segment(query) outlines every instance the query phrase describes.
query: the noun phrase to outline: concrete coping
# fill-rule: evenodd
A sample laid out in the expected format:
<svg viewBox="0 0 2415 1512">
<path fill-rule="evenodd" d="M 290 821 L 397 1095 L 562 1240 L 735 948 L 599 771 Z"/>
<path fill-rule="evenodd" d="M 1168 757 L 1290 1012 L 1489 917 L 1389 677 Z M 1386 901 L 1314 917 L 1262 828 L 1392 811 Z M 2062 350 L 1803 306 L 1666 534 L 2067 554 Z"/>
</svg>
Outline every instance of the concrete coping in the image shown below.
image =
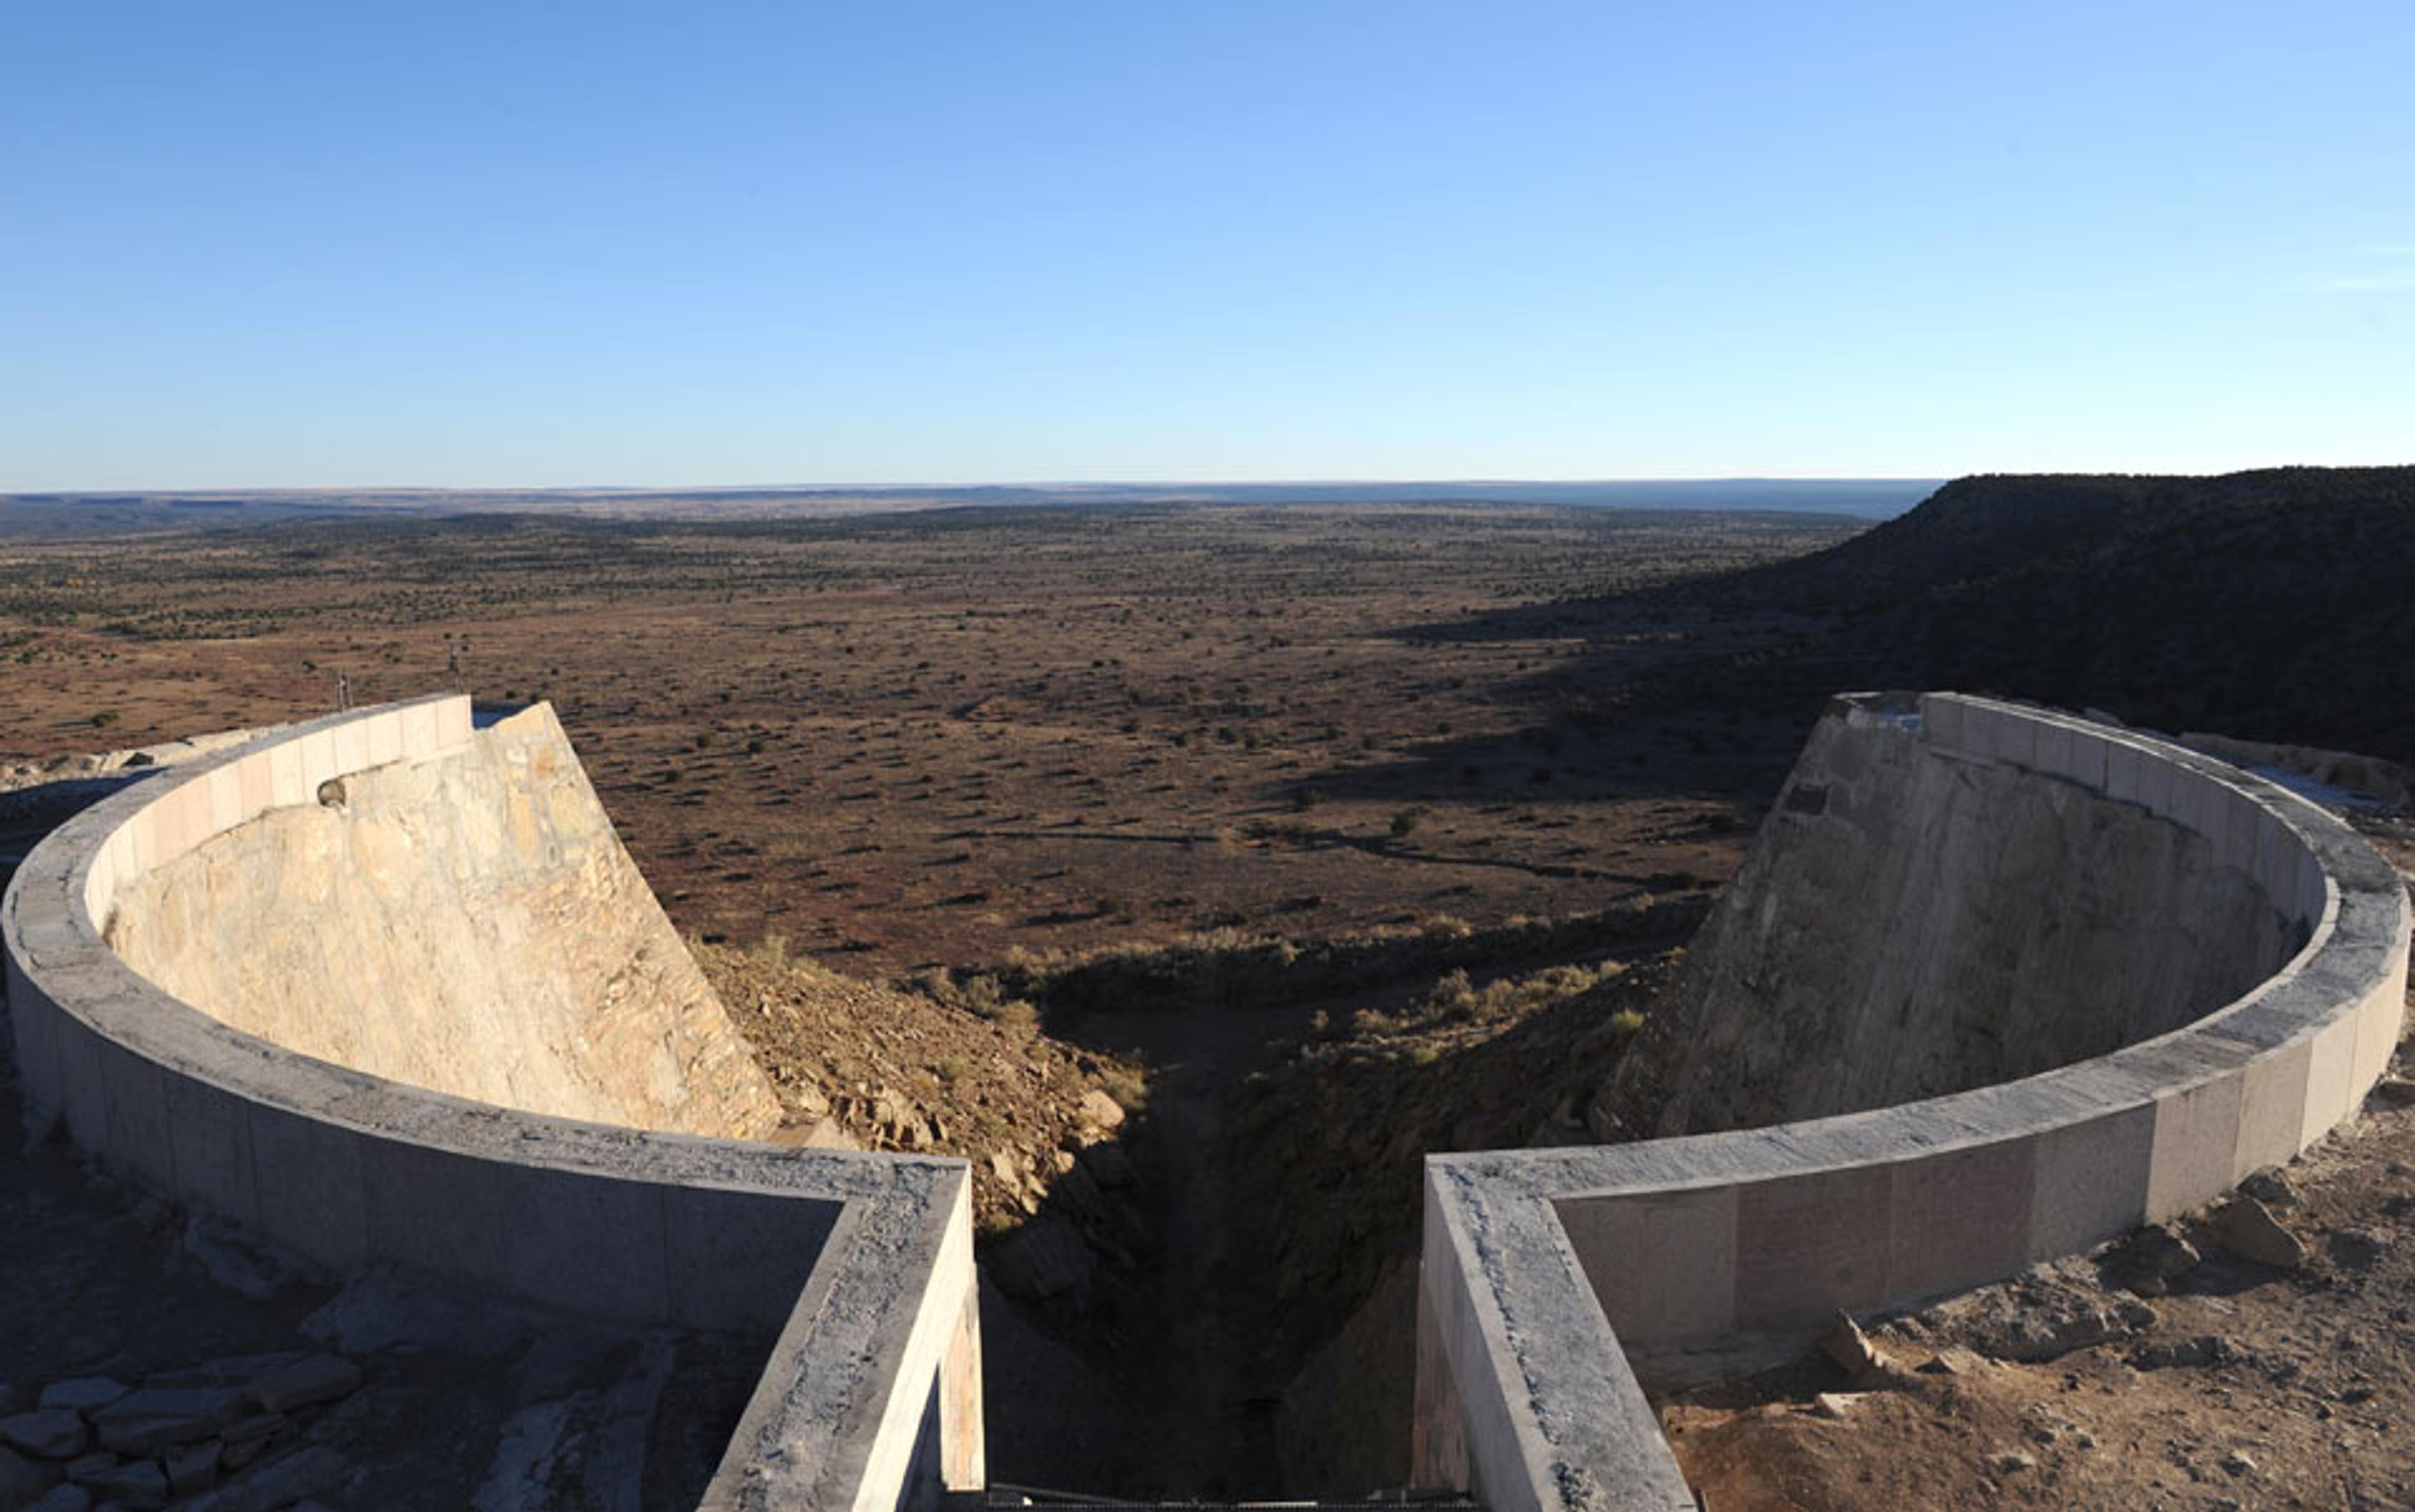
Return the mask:
<svg viewBox="0 0 2415 1512">
<path fill-rule="evenodd" d="M 700 1505 L 713 1512 L 776 1506 L 883 1508 L 931 1504 L 944 1489 L 977 1489 L 983 1476 L 968 1165 L 953 1160 L 812 1150 L 592 1124 L 478 1103 L 314 1058 L 232 1028 L 141 976 L 108 946 L 104 932 L 120 886 L 275 807 L 318 801 L 322 784 L 391 761 L 437 759 L 475 739 L 468 697 L 441 695 L 282 727 L 112 794 L 66 822 L 29 854 L 0 903 L 0 942 L 29 1121 L 59 1126 L 112 1172 L 173 1201 L 222 1213 L 310 1268 L 332 1274 L 388 1263 L 615 1323 L 778 1335 L 765 1372 Z"/>
<path fill-rule="evenodd" d="M 1500 1512 L 1691 1506 L 1690 1495 L 1659 1433 L 1635 1372 L 1681 1376 L 1688 1355 L 1732 1359 L 1801 1347 L 1833 1312 L 1903 1306 L 1999 1279 L 2210 1201 L 2253 1172 L 2293 1157 L 2352 1115 L 2386 1067 L 2401 1028 L 2410 935 L 2407 891 L 2392 867 L 2339 819 L 2274 783 L 2155 737 L 2047 710 L 1942 693 L 1845 695 L 1823 717 L 1897 728 L 1937 758 L 2006 767 L 2144 810 L 2201 835 L 2225 867 L 2244 876 L 2304 943 L 2272 977 L 2187 1025 L 2098 1057 L 2013 1082 L 1882 1109 L 1762 1129 L 1606 1146 L 1434 1156 L 1427 1160 L 1417 1447 L 1418 1479 L 1468 1486 Z"/>
</svg>

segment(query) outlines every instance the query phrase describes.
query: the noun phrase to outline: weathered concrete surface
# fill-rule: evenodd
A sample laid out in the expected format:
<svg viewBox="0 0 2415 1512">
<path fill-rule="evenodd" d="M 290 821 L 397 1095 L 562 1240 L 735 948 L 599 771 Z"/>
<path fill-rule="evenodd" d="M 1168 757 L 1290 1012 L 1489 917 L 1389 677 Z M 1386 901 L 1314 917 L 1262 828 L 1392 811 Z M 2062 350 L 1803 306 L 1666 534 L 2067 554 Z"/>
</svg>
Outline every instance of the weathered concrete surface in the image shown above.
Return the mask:
<svg viewBox="0 0 2415 1512">
<path fill-rule="evenodd" d="M 1658 1104 L 1644 1125 L 1662 1136 L 1756 1127 L 1880 1107 L 2021 1078 L 2110 1052 L 2192 1022 L 2270 975 L 2300 946 L 2300 933 L 2250 875 L 2228 868 L 2212 842 L 2179 822 L 2073 782 L 2041 781 L 2030 769 L 1977 760 L 1910 737 L 1883 714 L 1856 712 L 1821 721 L 1736 877 L 1691 950 L 1679 986 L 1621 1070 L 1609 1101 L 1633 1117 L 1637 1104 Z"/>
<path fill-rule="evenodd" d="M 59 827 L 23 860 L 0 904 L 0 942 L 27 1123 L 38 1132 L 60 1127 L 113 1174 L 178 1204 L 225 1219 L 307 1268 L 336 1275 L 387 1265 L 608 1322 L 778 1336 L 741 1429 L 699 1505 L 715 1512 L 801 1506 L 874 1512 L 933 1505 L 943 1489 L 977 1489 L 983 1480 L 968 1165 L 959 1160 L 810 1150 L 579 1119 L 485 1102 L 321 1058 L 214 1018 L 137 971 L 104 940 L 102 925 L 157 873 L 195 858 L 187 884 L 209 887 L 208 853 L 221 838 L 272 833 L 285 812 L 422 780 L 477 788 L 476 763 L 495 756 L 558 811 L 564 789 L 508 765 L 516 730 L 482 754 L 466 698 L 449 696 L 357 711 L 276 731 L 112 795 Z M 163 891 L 134 933 L 180 917 L 188 936 L 224 919 Z M 404 864 L 377 872 L 398 887 L 427 885 Z M 458 855 L 419 852 L 420 864 L 475 868 Z M 383 1010 L 375 992 L 340 1005 L 361 1015 Z M 276 941 L 226 939 L 231 949 L 279 951 Z M 431 832 L 397 819 L 397 834 L 423 841 Z M 616 847 L 588 850 L 589 864 L 609 865 Z M 469 775 L 412 769 L 459 761 Z M 559 741 L 548 720 L 532 751 Z M 578 1045 L 548 1047 L 584 1066 Z M 567 801 L 592 801 L 581 780 Z M 240 890 L 240 867 L 218 879 Z"/>
<path fill-rule="evenodd" d="M 777 1098 L 613 831 L 549 706 L 538 704 L 482 731 L 462 750 L 357 771 L 322 801 L 273 809 L 120 887 L 107 938 L 119 956 L 174 996 L 249 1035 L 374 1075 L 489 1103 L 572 1118 L 704 1134 L 762 1137 L 779 1123 Z"/>
<path fill-rule="evenodd" d="M 1420 1471 L 1477 1488 L 1495 1506 L 1585 1512 L 1671 1505 L 1676 1471 L 1623 1357 L 1665 1382 L 1771 1361 L 1807 1347 L 1831 1314 L 1921 1300 L 2005 1275 L 2207 1202 L 2253 1172 L 2291 1156 L 2353 1114 L 2401 1032 L 2411 924 L 2406 889 L 2391 866 L 2337 819 L 2281 786 L 2167 742 L 2062 715 L 1952 695 L 1838 699 L 1780 811 L 1822 819 L 1843 786 L 1847 818 L 1922 850 L 1924 835 L 1884 815 L 1884 771 L 1937 815 L 2012 816 L 2018 866 L 2061 855 L 2079 875 L 2032 876 L 2046 910 L 2084 931 L 2078 941 L 2000 916 L 1984 830 L 1959 840 L 1958 879 L 1888 856 L 1864 839 L 1772 823 L 1778 864 L 1756 858 L 1706 956 L 1732 942 L 1744 963 L 1702 962 L 1702 981 L 1769 995 L 1858 1040 L 1868 1064 L 1841 1075 L 1756 1062 L 1732 1034 L 1708 1055 L 1773 1078 L 1727 1110 L 1749 1112 L 1753 1098 L 1829 1116 L 1612 1146 L 1430 1156 L 1419 1317 L 1417 1450 Z M 2122 961 L 2125 950 L 2186 976 L 2191 923 L 2156 913 L 2202 906 L 2239 920 L 2263 963 L 2221 998 L 2223 978 L 2196 978 L 2181 992 Z M 2148 1037 L 1993 1085 L 1966 1079 L 2025 1063 L 2026 1051 L 1994 1043 L 2018 1025 L 2048 1043 L 2049 1064 L 2122 1031 Z M 1780 917 L 1794 908 L 1824 920 L 1881 960 L 1839 966 L 1832 939 Z M 1963 1081 L 1966 1089 L 1850 1113 L 1821 1105 L 1919 1089 L 1934 1074 Z M 1879 1002 L 1822 997 L 1787 981 L 1794 949 L 1833 993 L 1881 992 Z M 2088 871 L 2101 867 L 2145 891 L 2137 918 Z M 2073 826 L 2068 839 L 2028 831 L 2055 818 Z M 1951 964 L 1942 982 L 1924 977 L 1931 952 Z M 1922 933 L 1969 926 L 1977 942 Z M 1978 772 L 1918 776 L 1928 763 Z M 1900 1054 L 1871 1025 L 1912 1040 Z"/>
</svg>

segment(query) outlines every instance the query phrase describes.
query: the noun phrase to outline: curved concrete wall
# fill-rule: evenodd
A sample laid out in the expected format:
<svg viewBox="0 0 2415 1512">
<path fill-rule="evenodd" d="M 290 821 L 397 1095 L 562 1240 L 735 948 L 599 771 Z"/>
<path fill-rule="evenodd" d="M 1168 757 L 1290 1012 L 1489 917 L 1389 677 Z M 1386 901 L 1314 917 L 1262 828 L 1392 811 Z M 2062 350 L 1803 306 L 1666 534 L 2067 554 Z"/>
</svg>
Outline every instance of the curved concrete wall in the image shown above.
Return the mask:
<svg viewBox="0 0 2415 1512">
<path fill-rule="evenodd" d="M 1661 1103 L 1654 1132 L 1670 1135 L 1762 1126 L 1881 1107 L 2010 1081 L 2103 1055 L 2191 1023 L 2272 975 L 2303 943 L 2316 921 L 2293 899 L 2272 900 L 2255 875 L 2225 864 L 2215 841 L 2147 807 L 2104 796 L 2100 785 L 2038 781 L 2032 770 L 1907 733 L 1882 710 L 1863 709 L 1820 722 L 1740 872 L 1691 949 L 1678 988 L 1621 1070 L 1612 1096 L 1629 1115 L 1657 1090 Z"/>
<path fill-rule="evenodd" d="M 524 770 L 526 800 L 552 807 L 551 839 L 530 846 L 521 898 L 543 893 L 548 846 L 581 828 L 555 801 L 585 794 L 513 763 L 559 743 L 548 717 L 473 733 L 467 698 L 446 696 L 294 726 L 116 793 L 61 827 L 24 861 L 0 906 L 11 1017 L 30 1119 L 58 1123 L 112 1170 L 171 1199 L 224 1214 L 307 1263 L 330 1271 L 390 1263 L 618 1322 L 779 1334 L 769 1366 L 703 1505 L 711 1509 L 926 1505 L 943 1487 L 978 1487 L 983 1475 L 968 1168 L 961 1161 L 810 1151 L 565 1118 L 478 1101 L 317 1057 L 214 1018 L 135 970 L 104 938 L 123 899 L 133 905 L 120 931 L 151 964 L 242 1015 L 245 976 L 198 963 L 189 942 L 219 931 L 212 948 L 275 959 L 285 947 L 237 930 L 304 925 L 251 893 L 267 879 L 229 860 L 265 856 L 271 876 L 290 853 L 279 835 L 335 833 L 317 810 L 323 783 L 364 794 L 365 817 L 417 848 L 381 875 L 407 893 L 431 885 L 425 868 L 473 878 L 482 854 L 430 810 L 411 822 L 407 798 L 502 790 Z M 541 1074 L 502 1084 L 539 1100 L 581 1084 L 562 1070 L 610 1064 L 567 1040 Z M 263 1028 L 304 1019 L 307 994 L 271 987 Z M 657 1083 L 622 1106 L 696 1110 L 695 1085 L 668 1095 Z M 371 884 L 329 862 L 327 897 L 359 903 Z M 592 836 L 577 870 L 611 869 L 619 848 Z M 670 1055 L 676 1070 L 712 1084 L 710 1050 Z M 382 1011 L 380 993 L 330 997 L 352 1016 Z M 586 875 L 587 899 L 628 895 Z M 654 961 L 652 981 L 678 982 L 679 964 Z M 399 916 L 375 911 L 352 923 L 383 929 Z M 399 998 L 421 1007 L 470 998 Z"/>
<path fill-rule="evenodd" d="M 1804 847 L 1788 831 L 1855 759 L 1911 775 L 1910 799 L 1958 786 L 2034 789 L 2019 802 L 2140 835 L 2139 821 L 2187 831 L 2154 844 L 2181 863 L 2144 874 L 2195 881 L 2149 889 L 2145 912 L 2246 894 L 2258 951 L 2303 940 L 2276 968 L 2184 1025 L 2056 1070 L 1918 1101 L 1762 1129 L 1581 1150 L 1495 1152 L 1429 1160 L 1418 1347 L 1418 1479 L 1471 1486 L 1495 1509 L 1691 1506 L 1628 1359 L 1807 1339 L 1830 1312 L 1908 1303 L 1999 1278 L 2210 1200 L 2253 1171 L 2294 1155 L 2351 1114 L 2386 1066 L 2402 1025 L 2410 927 L 2405 890 L 2391 866 L 2334 818 L 2273 785 L 2167 742 L 2058 714 L 1946 694 L 1910 700 L 1866 695 L 1836 703 L 1763 835 L 1779 852 L 1833 853 L 1837 840 Z M 1768 876 L 1724 902 L 1711 938 L 1760 955 L 1761 974 L 1783 967 L 1784 910 L 1834 906 Z M 2120 1003 L 2113 995 L 2146 975 L 2121 966 L 2095 981 L 2062 965 L 2034 1003 L 2147 1031 L 2188 996 Z M 1903 968 L 1840 973 L 1841 987 L 1920 981 L 1922 951 L 1970 963 L 1982 985 L 2022 971 L 1997 942 L 1982 950 L 1891 932 L 1879 912 L 1857 937 L 1908 956 Z M 1859 885 L 1896 862 L 1872 855 L 1876 872 L 1838 875 L 1855 900 L 1913 904 L 1912 923 L 1968 918 L 1920 889 Z M 2105 899 L 2099 930 L 2167 956 L 2191 936 L 2187 922 L 2144 918 L 2122 929 Z M 1963 1015 L 1953 976 L 1871 1010 Z M 1884 792 L 1855 800 L 1866 821 L 1916 844 L 1921 815 L 1882 816 Z M 2083 841 L 2063 849 L 2081 867 L 2127 862 Z M 2062 891 L 2085 893 L 2102 880 L 2085 873 L 2059 879 Z M 1830 1079 L 1817 1095 L 1862 1096 Z"/>
<path fill-rule="evenodd" d="M 441 751 L 356 770 L 318 801 L 278 804 L 117 885 L 106 917 L 109 944 L 138 971 L 183 1001 L 263 1040 L 395 1081 L 532 1113 L 703 1134 L 758 1138 L 776 1129 L 781 1114 L 772 1089 L 620 843 L 548 706 L 535 705 Z"/>
</svg>

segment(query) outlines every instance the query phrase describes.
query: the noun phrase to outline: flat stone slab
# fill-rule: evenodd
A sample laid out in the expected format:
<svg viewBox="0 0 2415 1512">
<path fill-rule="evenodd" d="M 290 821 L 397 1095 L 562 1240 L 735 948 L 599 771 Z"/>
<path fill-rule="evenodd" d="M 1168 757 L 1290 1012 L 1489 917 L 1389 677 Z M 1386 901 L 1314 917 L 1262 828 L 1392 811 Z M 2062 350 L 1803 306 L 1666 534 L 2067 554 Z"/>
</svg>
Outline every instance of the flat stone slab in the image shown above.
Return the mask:
<svg viewBox="0 0 2415 1512">
<path fill-rule="evenodd" d="M 358 1389 L 364 1378 L 358 1366 L 341 1356 L 317 1353 L 278 1367 L 252 1379 L 248 1388 L 251 1398 L 267 1414 L 284 1413 L 307 1406 L 339 1400 Z"/>
<path fill-rule="evenodd" d="M 82 1453 L 88 1440 L 88 1430 L 79 1413 L 64 1408 L 48 1408 L 0 1419 L 0 1441 L 33 1457 L 47 1460 L 69 1460 Z"/>
<path fill-rule="evenodd" d="M 53 1382 L 43 1388 L 38 1399 L 41 1408 L 63 1408 L 81 1413 L 92 1413 L 124 1397 L 131 1388 L 125 1384 L 109 1377 L 81 1377 Z"/>
<path fill-rule="evenodd" d="M 93 1415 L 103 1446 L 131 1456 L 153 1456 L 178 1445 L 217 1437 L 224 1428 L 248 1414 L 247 1392 L 232 1386 L 146 1386 L 130 1393 Z"/>
</svg>

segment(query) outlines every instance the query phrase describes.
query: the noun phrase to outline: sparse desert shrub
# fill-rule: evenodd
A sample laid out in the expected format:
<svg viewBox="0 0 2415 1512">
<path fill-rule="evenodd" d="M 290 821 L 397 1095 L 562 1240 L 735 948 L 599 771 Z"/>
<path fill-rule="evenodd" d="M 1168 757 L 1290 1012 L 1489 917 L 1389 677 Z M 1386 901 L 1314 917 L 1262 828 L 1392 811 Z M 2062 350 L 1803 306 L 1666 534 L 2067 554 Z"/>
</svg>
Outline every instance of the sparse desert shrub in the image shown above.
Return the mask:
<svg viewBox="0 0 2415 1512">
<path fill-rule="evenodd" d="M 1147 1083 L 1141 1074 L 1119 1065 L 1103 1064 L 1098 1074 L 1102 1088 L 1128 1114 L 1138 1114 L 1146 1110 L 1148 1099 Z"/>
</svg>

